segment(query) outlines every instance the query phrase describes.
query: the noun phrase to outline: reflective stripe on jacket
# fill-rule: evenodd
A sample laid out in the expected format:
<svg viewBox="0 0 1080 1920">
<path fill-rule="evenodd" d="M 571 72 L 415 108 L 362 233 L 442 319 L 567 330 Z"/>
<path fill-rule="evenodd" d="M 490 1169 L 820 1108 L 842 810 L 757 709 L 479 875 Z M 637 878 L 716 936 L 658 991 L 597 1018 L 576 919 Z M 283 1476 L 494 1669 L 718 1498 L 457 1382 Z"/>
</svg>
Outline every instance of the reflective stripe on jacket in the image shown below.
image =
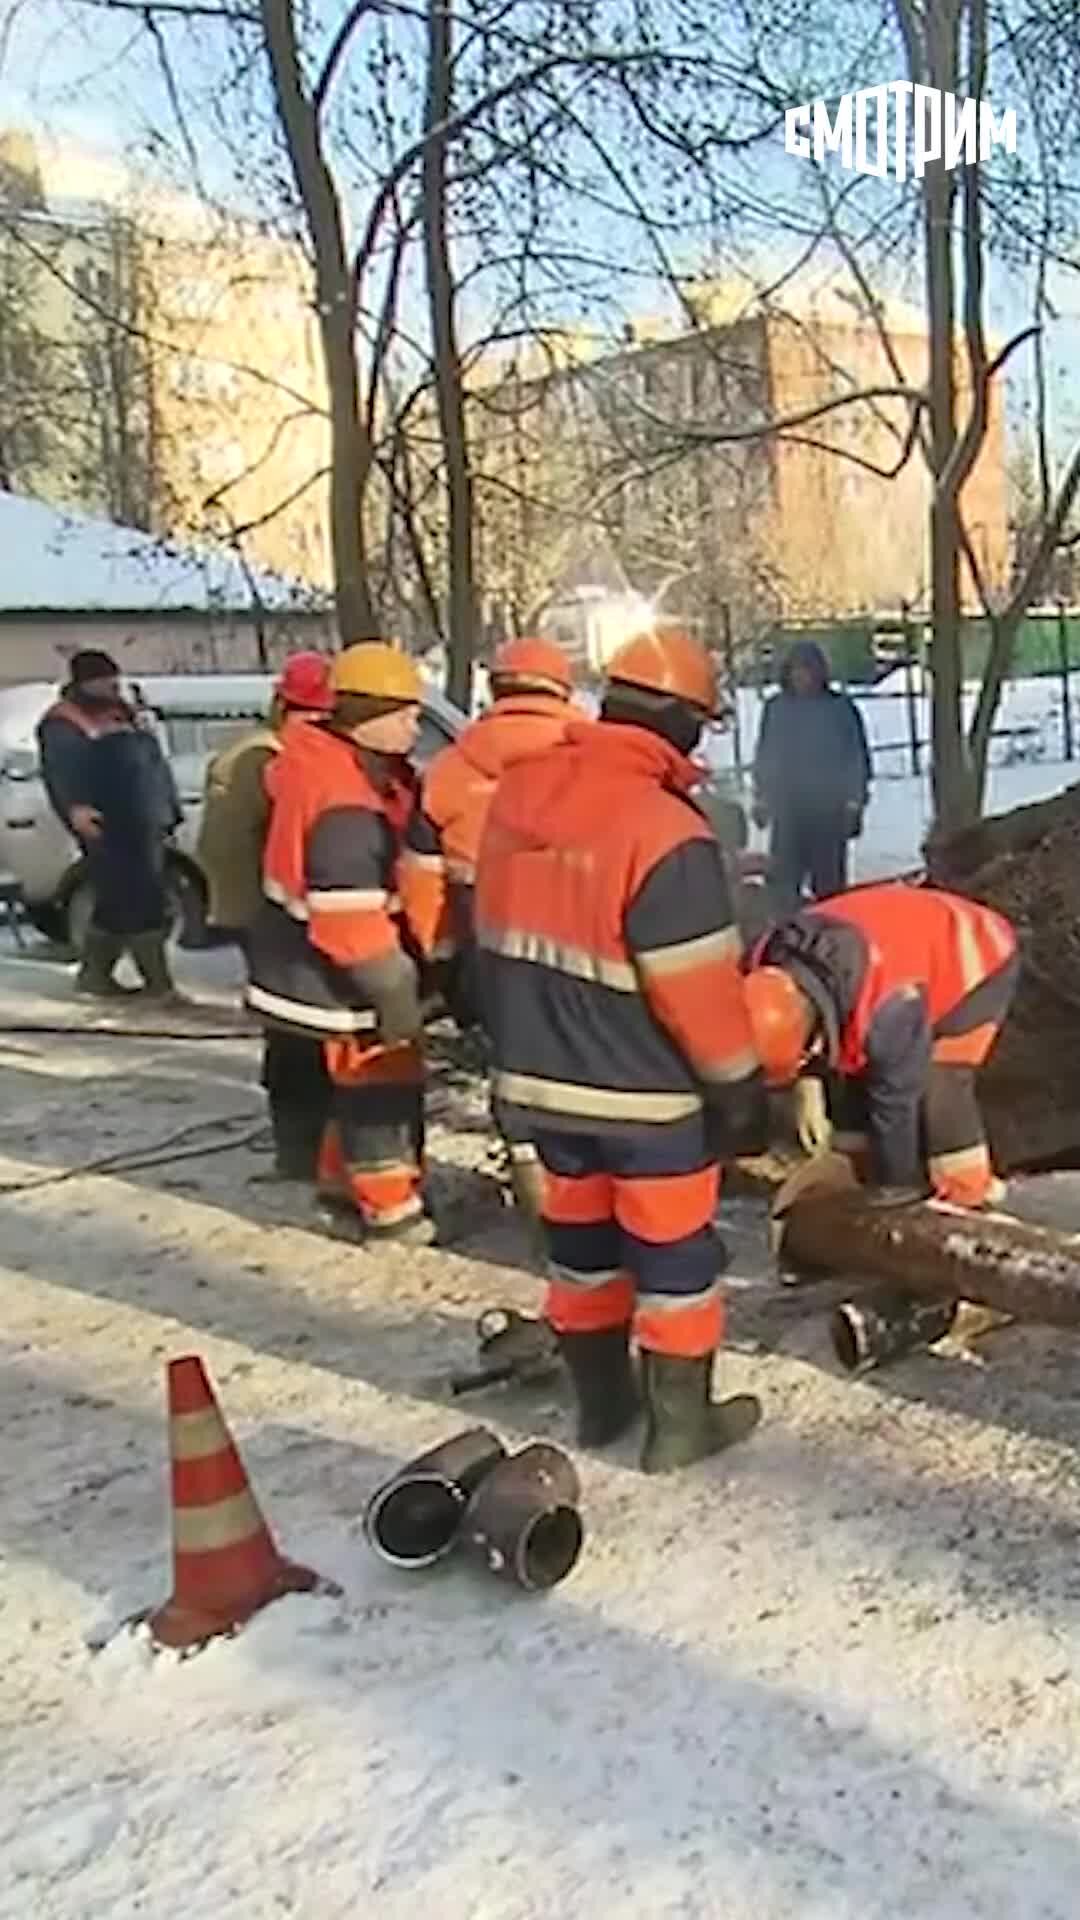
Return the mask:
<svg viewBox="0 0 1080 1920">
<path fill-rule="evenodd" d="M 415 794 L 410 771 L 402 763 L 367 754 L 321 725 L 305 724 L 290 731 L 281 751 L 267 768 L 265 778 L 273 809 L 263 857 L 263 904 L 252 929 L 250 1004 L 269 1018 L 331 1035 L 374 1028 L 375 1013 L 352 971 L 401 950 L 396 872 L 400 845 Z"/>
<path fill-rule="evenodd" d="M 472 897 L 478 853 L 491 802 L 503 773 L 510 767 L 561 742 L 570 724 L 583 718 L 566 700 L 536 692 L 499 698 L 491 709 L 470 724 L 456 741 L 434 757 L 423 779 L 421 804 L 410 827 L 402 865 L 402 888 L 410 921 L 423 952 L 430 958 L 447 958 L 471 937 Z"/>
<path fill-rule="evenodd" d="M 742 992 L 739 948 L 721 850 L 707 822 L 685 796 L 699 775 L 683 756 L 656 736 L 634 726 L 572 722 L 564 742 L 507 770 L 492 803 L 478 864 L 475 901 L 481 984 L 496 1060 L 495 1090 L 501 1100 L 564 1131 L 675 1125 L 760 1087 L 760 1076 Z"/>
</svg>

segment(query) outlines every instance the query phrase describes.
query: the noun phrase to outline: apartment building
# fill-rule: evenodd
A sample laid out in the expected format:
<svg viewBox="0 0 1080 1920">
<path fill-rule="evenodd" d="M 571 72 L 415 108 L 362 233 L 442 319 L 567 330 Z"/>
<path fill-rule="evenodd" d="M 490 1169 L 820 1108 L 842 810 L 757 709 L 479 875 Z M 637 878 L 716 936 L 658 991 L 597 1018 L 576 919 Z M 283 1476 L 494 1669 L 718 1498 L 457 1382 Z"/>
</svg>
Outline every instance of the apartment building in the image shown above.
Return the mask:
<svg viewBox="0 0 1080 1920">
<path fill-rule="evenodd" d="M 324 385 L 307 263 L 295 245 L 249 221 L 209 213 L 195 200 L 134 179 L 123 166 L 10 131 L 0 138 L 0 485 L 151 532 L 229 542 L 245 562 L 325 588 L 331 578 L 325 478 L 329 455 Z"/>
</svg>

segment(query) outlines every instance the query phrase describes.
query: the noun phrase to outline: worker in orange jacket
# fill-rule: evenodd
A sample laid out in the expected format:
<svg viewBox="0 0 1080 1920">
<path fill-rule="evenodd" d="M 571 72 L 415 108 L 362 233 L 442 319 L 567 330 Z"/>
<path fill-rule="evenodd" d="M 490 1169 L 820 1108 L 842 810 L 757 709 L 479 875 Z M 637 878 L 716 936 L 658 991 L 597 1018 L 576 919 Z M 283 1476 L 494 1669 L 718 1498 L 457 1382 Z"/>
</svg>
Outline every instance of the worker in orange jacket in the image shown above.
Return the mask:
<svg viewBox="0 0 1080 1920">
<path fill-rule="evenodd" d="M 291 731 L 266 776 L 273 807 L 262 867 L 265 901 L 251 931 L 249 1003 L 267 1020 L 322 1039 L 331 1085 L 331 1116 L 319 1154 L 318 1185 L 325 1198 L 346 1209 L 362 1237 L 430 1244 L 435 1234 L 422 1200 L 423 1099 L 422 1018 L 418 970 L 402 918 L 397 882 L 400 850 L 417 792 L 407 760 L 419 723 L 421 684 L 415 664 L 389 644 L 365 641 L 337 655 L 332 671 L 333 709 L 327 720 Z"/>
<path fill-rule="evenodd" d="M 831 1131 L 825 1089 L 829 1080 L 856 1094 L 866 1123 L 872 1171 L 880 1185 L 920 1187 L 926 1173 L 937 1197 L 964 1207 L 979 1207 L 1000 1198 L 977 1099 L 976 1075 L 991 1051 L 1014 994 L 1019 970 L 1016 935 L 1008 921 L 987 907 L 947 892 L 892 883 L 869 886 L 818 903 L 778 925 L 758 946 L 747 982 L 747 997 L 759 1052 L 772 1086 L 795 1086 L 801 1142 L 811 1152 L 828 1147 Z"/>
<path fill-rule="evenodd" d="M 432 760 L 423 779 L 421 804 L 411 820 L 403 862 L 402 894 L 426 959 L 436 964 L 450 1008 L 461 1027 L 484 1026 L 484 1006 L 476 984 L 473 900 L 478 853 L 488 813 L 500 779 L 509 767 L 563 740 L 576 711 L 571 707 L 572 677 L 568 660 L 557 644 L 521 637 L 505 644 L 495 654 L 490 679 L 493 704 Z M 537 1219 L 543 1188 L 535 1146 L 495 1102 L 495 1117 L 509 1160 L 512 1191 L 527 1218 Z"/>
<path fill-rule="evenodd" d="M 613 657 L 599 721 L 569 725 L 564 741 L 506 770 L 492 802 L 477 869 L 475 904 L 478 969 L 494 1051 L 496 1095 L 533 1135 L 544 1170 L 544 1215 L 551 1262 L 547 1312 L 574 1382 L 583 1444 L 603 1444 L 624 1431 L 638 1410 L 628 1348 L 635 1313 L 647 1423 L 641 1465 L 651 1473 L 690 1464 L 748 1435 L 760 1417 L 759 1401 L 749 1394 L 711 1405 L 709 1380 L 723 1329 L 722 1252 L 713 1230 L 721 1158 L 765 1145 L 765 1094 L 748 1018 L 724 860 L 710 825 L 687 797 L 701 775 L 689 759 L 714 709 L 714 680 L 707 652 L 682 632 L 659 631 L 632 640 Z"/>
</svg>

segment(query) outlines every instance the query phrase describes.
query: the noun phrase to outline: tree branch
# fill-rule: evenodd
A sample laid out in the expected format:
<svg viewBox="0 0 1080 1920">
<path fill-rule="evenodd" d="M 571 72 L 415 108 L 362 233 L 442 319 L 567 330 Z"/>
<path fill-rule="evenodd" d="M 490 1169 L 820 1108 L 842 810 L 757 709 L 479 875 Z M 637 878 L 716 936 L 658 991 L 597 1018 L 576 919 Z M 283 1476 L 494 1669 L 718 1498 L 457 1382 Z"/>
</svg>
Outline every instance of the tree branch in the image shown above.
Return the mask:
<svg viewBox="0 0 1080 1920">
<path fill-rule="evenodd" d="M 257 12 L 247 8 L 211 4 L 209 0 L 71 0 L 71 4 L 98 11 L 137 14 L 145 20 L 152 14 L 187 19 L 213 20 L 221 23 L 257 26 L 262 24 Z"/>
<path fill-rule="evenodd" d="M 321 113 L 338 68 L 352 35 L 367 14 L 391 11 L 385 0 L 354 0 L 338 28 L 312 91 L 312 106 L 316 116 Z"/>
</svg>

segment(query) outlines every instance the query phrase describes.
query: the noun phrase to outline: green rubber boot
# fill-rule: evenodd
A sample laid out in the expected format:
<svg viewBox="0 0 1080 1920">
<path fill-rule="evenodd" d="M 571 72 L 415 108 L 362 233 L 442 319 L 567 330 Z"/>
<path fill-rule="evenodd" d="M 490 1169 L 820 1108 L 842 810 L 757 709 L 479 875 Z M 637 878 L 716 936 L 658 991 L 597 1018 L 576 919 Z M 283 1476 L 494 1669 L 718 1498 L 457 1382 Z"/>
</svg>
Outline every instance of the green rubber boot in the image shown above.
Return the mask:
<svg viewBox="0 0 1080 1920">
<path fill-rule="evenodd" d="M 709 1457 L 749 1437 L 761 1420 L 761 1402 L 754 1395 L 738 1395 L 716 1404 L 709 1399 L 714 1352 L 697 1358 L 684 1358 L 643 1350 L 640 1357 L 647 1424 L 640 1466 L 645 1474 L 673 1471 Z"/>
<path fill-rule="evenodd" d="M 629 1350 L 630 1323 L 618 1327 L 585 1333 L 559 1333 L 559 1347 L 574 1387 L 578 1410 L 578 1444 L 585 1446 L 602 1446 L 615 1440 L 632 1424 L 641 1408 L 631 1368 Z"/>
<path fill-rule="evenodd" d="M 91 998 L 114 999 L 127 996 L 128 991 L 113 977 L 113 971 L 123 952 L 122 942 L 110 934 L 92 926 L 87 931 L 84 939 L 81 966 L 75 982 L 75 990 L 79 995 Z"/>
<path fill-rule="evenodd" d="M 166 952 L 166 937 L 164 932 L 154 931 L 133 936 L 127 944 L 144 983 L 143 998 L 164 1005 L 182 1006 L 186 1003 L 175 987 Z"/>
</svg>

